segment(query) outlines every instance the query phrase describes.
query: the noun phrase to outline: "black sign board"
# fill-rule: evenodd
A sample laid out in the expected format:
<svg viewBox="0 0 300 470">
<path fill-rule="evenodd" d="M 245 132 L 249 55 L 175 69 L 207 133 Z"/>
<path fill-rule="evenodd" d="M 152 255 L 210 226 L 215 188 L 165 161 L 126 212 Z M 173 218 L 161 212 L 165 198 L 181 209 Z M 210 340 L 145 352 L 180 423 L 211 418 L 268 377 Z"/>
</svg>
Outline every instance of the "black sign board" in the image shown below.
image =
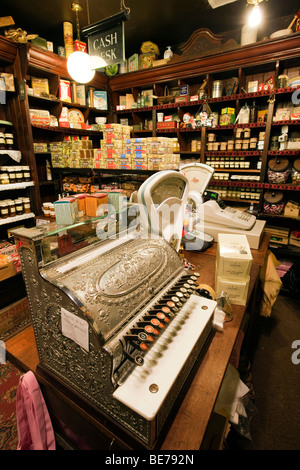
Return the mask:
<svg viewBox="0 0 300 470">
<path fill-rule="evenodd" d="M 123 11 L 123 12 L 83 28 L 82 33 L 88 37 L 88 52 L 90 57 L 91 67 L 93 69 L 97 69 L 105 67 L 105 66 L 119 64 L 125 60 L 125 50 L 124 27 L 124 20 L 130 19 L 127 11 Z"/>
</svg>

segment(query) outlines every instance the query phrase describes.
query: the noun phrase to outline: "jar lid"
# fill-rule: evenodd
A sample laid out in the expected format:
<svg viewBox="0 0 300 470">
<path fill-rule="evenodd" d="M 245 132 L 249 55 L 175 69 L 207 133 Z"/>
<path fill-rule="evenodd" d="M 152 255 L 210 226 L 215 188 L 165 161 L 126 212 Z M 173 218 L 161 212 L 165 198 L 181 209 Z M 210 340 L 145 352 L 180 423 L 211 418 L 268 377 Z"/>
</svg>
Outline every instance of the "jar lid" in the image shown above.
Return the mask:
<svg viewBox="0 0 300 470">
<path fill-rule="evenodd" d="M 282 201 L 283 199 L 283 192 L 279 191 L 275 191 L 269 190 L 264 194 L 264 199 L 267 203 L 276 204 Z"/>
<path fill-rule="evenodd" d="M 289 164 L 289 163 L 288 159 L 279 157 L 275 158 L 274 158 L 269 161 L 268 166 L 272 171 L 283 171 L 287 169 Z"/>
<path fill-rule="evenodd" d="M 294 168 L 298 171 L 300 171 L 300 158 L 297 159 L 296 158 L 293 164 Z"/>
</svg>

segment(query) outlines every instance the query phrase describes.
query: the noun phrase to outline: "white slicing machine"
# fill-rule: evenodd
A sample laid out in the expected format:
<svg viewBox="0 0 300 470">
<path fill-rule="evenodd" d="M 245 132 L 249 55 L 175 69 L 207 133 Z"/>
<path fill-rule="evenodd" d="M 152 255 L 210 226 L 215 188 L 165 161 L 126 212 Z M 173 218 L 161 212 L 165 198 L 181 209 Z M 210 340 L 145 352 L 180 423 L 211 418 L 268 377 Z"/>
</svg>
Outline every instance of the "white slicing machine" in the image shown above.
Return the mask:
<svg viewBox="0 0 300 470">
<path fill-rule="evenodd" d="M 194 227 L 196 230 L 200 230 L 214 237 L 217 242 L 217 237 L 219 233 L 237 233 L 247 235 L 250 248 L 258 248 L 264 229 L 265 221 L 257 220 L 255 216 L 246 212 L 234 208 L 218 202 L 217 198 L 208 200 L 204 202 L 203 196 L 214 172 L 213 168 L 205 164 L 197 163 L 191 163 L 181 167 L 180 172 L 189 180 L 189 193 L 188 198 L 193 202 L 196 207 L 196 217 Z"/>
<path fill-rule="evenodd" d="M 180 172 L 173 170 L 166 170 L 157 172 L 148 178 L 140 187 L 137 195 L 137 199 L 140 210 L 141 225 L 148 236 L 160 236 L 165 239 L 178 251 L 180 246 L 186 206 L 189 188 L 188 179 Z"/>
</svg>

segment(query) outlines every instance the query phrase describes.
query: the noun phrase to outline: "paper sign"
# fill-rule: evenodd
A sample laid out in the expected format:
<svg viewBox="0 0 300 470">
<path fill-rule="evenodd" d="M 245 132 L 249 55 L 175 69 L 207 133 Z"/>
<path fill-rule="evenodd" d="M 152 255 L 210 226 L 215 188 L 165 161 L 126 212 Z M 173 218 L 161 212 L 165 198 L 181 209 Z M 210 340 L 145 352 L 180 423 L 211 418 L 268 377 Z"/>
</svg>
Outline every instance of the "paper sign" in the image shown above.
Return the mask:
<svg viewBox="0 0 300 470">
<path fill-rule="evenodd" d="M 70 312 L 63 308 L 61 308 L 61 324 L 62 334 L 77 343 L 81 347 L 88 351 L 89 351 L 89 341 L 88 326 L 88 322 L 82 319 Z"/>
</svg>

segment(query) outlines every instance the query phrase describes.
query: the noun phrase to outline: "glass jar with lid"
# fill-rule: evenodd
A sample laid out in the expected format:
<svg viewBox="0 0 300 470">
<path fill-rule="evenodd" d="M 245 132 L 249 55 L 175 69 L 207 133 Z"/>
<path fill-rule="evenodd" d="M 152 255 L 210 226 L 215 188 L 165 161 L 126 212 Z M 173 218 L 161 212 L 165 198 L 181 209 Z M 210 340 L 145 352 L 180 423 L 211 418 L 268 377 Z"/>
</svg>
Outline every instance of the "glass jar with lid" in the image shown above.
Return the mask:
<svg viewBox="0 0 300 470">
<path fill-rule="evenodd" d="M 9 215 L 11 217 L 15 217 L 16 215 L 15 201 L 10 199 L 9 201 L 8 199 L 8 203 Z"/>
<path fill-rule="evenodd" d="M 19 198 L 15 200 L 14 199 L 16 211 L 16 215 L 22 215 L 24 212 L 23 200 L 20 198 Z"/>
<path fill-rule="evenodd" d="M 9 217 L 9 213 L 8 204 L 7 200 L 4 200 L 0 201 L 0 216 L 3 220 L 4 219 L 8 217 Z"/>
<path fill-rule="evenodd" d="M 9 177 L 10 184 L 12 184 L 16 183 L 16 174 L 15 167 L 11 166 L 6 168 L 8 169 L 7 170 Z"/>
<path fill-rule="evenodd" d="M 9 176 L 9 175 L 6 171 L 5 173 L 1 173 L 0 176 L 0 184 L 8 184 L 10 183 Z"/>
<path fill-rule="evenodd" d="M 7 150 L 11 150 L 14 149 L 14 138 L 13 134 L 9 133 L 5 133 L 4 135 L 5 139 L 5 146 Z"/>
<path fill-rule="evenodd" d="M 1 132 L 0 135 L 0 150 L 5 150 L 6 148 L 5 141 L 5 137 L 4 133 Z"/>
<path fill-rule="evenodd" d="M 24 212 L 25 214 L 28 213 L 32 212 L 31 211 L 30 198 L 28 197 L 24 197 L 23 199 L 22 197 Z"/>
<path fill-rule="evenodd" d="M 25 181 L 26 182 L 31 180 L 31 178 L 30 167 L 28 166 L 24 166 L 22 167 L 23 173 L 23 181 Z"/>
<path fill-rule="evenodd" d="M 16 183 L 24 182 L 23 181 L 23 170 L 21 166 L 17 166 L 16 168 L 15 166 L 16 174 Z"/>
</svg>

